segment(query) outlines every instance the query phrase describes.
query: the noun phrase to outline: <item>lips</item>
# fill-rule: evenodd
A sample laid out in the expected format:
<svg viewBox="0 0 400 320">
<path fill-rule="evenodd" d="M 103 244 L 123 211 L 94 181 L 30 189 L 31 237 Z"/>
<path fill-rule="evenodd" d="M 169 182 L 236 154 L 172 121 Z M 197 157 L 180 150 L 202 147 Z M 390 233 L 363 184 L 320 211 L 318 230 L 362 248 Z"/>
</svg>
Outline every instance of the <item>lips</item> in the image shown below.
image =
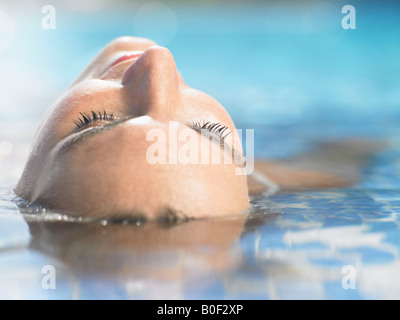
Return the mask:
<svg viewBox="0 0 400 320">
<path fill-rule="evenodd" d="M 112 63 L 110 67 L 116 66 L 115 65 L 123 62 L 129 60 L 135 59 L 141 56 L 142 52 L 135 52 L 137 53 L 127 54 L 126 54 L 120 57 Z"/>
<path fill-rule="evenodd" d="M 118 70 L 119 73 L 124 71 L 125 70 L 120 70 L 120 68 L 116 67 L 115 66 L 127 61 L 133 62 L 132 63 L 132 64 L 136 62 L 136 61 L 143 53 L 143 51 L 130 51 L 132 52 L 127 52 L 123 53 L 123 55 L 119 57 L 113 62 L 106 67 L 102 72 L 99 77 L 100 79 L 104 79 L 111 74 L 113 74 L 113 78 L 115 78 L 117 74 L 115 73 L 115 69 L 119 69 Z"/>
</svg>

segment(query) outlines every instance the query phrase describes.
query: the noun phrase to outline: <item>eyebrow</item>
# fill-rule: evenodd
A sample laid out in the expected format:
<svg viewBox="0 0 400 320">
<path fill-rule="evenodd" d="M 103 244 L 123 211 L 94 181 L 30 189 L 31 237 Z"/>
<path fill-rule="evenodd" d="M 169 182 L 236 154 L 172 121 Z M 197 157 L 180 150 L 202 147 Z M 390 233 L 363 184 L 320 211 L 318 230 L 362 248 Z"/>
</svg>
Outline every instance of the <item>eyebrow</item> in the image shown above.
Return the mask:
<svg viewBox="0 0 400 320">
<path fill-rule="evenodd" d="M 78 144 L 84 141 L 89 137 L 95 136 L 101 133 L 106 132 L 122 124 L 131 119 L 136 118 L 133 116 L 128 116 L 113 121 L 109 123 L 100 126 L 96 126 L 91 128 L 84 131 L 74 133 L 72 137 L 61 146 L 58 152 L 61 154 L 69 151 Z M 221 148 L 227 152 L 231 153 L 235 163 L 241 167 L 245 167 L 246 165 L 245 157 L 239 152 L 224 141 L 216 138 L 208 134 L 203 133 L 207 131 L 202 130 L 198 131 L 189 126 L 190 125 L 184 124 L 189 128 L 216 144 Z"/>
</svg>

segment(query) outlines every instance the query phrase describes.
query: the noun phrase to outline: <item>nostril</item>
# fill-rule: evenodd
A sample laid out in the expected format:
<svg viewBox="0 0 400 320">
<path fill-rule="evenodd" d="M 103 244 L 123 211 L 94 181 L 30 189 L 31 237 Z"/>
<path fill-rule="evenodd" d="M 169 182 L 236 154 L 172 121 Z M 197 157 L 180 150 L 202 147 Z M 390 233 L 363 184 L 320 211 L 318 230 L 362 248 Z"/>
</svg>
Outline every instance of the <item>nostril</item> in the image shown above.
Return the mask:
<svg viewBox="0 0 400 320">
<path fill-rule="evenodd" d="M 132 64 L 127 68 L 123 74 L 121 83 L 123 87 L 126 105 L 132 107 L 130 112 L 134 112 L 136 116 L 140 116 L 150 113 L 163 114 L 167 114 L 171 115 L 175 113 L 176 106 L 180 104 L 180 77 L 173 57 L 170 51 L 164 47 L 153 46 L 142 53 L 142 55 Z"/>
<path fill-rule="evenodd" d="M 132 82 L 136 80 L 142 82 L 143 77 L 150 76 L 154 79 L 154 76 L 164 73 L 168 68 L 168 66 L 175 66 L 175 63 L 171 53 L 167 48 L 157 46 L 153 46 L 144 51 L 140 55 L 125 71 L 122 77 L 121 83 L 125 86 Z"/>
<path fill-rule="evenodd" d="M 154 76 L 158 78 L 162 77 L 162 78 L 171 80 L 171 75 L 173 78 L 172 80 L 179 80 L 178 73 L 176 66 L 175 61 L 170 51 L 166 48 L 158 46 L 152 46 L 143 52 L 139 58 L 131 65 L 126 69 L 123 75 L 121 83 L 125 86 L 134 80 L 140 74 L 146 71 Z"/>
<path fill-rule="evenodd" d="M 144 54 L 141 54 L 134 62 L 130 64 L 128 68 L 126 68 L 122 76 L 121 83 L 124 86 L 128 85 L 129 83 L 134 82 L 132 81 L 144 72 L 142 71 L 146 68 L 142 66 L 145 64 L 141 61 Z"/>
</svg>

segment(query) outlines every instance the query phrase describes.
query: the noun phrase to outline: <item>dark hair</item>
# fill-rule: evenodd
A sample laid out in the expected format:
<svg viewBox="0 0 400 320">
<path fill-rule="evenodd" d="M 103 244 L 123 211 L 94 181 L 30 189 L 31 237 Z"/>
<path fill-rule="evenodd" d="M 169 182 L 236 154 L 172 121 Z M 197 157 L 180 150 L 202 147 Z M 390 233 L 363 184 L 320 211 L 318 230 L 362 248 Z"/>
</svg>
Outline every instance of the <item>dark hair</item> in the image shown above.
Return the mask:
<svg viewBox="0 0 400 320">
<path fill-rule="evenodd" d="M 58 220 L 62 220 L 66 222 L 86 222 L 99 223 L 105 225 L 141 225 L 147 222 L 155 222 L 164 226 L 170 226 L 175 224 L 190 221 L 190 217 L 172 208 L 168 207 L 163 207 L 156 216 L 156 219 L 152 219 L 148 217 L 143 213 L 138 210 L 136 210 L 129 212 L 116 212 L 111 215 L 106 217 L 98 216 L 91 216 L 83 217 L 69 214 L 65 212 L 61 213 L 46 207 L 39 202 L 35 202 L 31 203 L 27 200 L 20 197 L 15 197 L 12 201 L 18 206 L 21 213 L 25 214 L 25 218 L 29 220 L 38 220 L 39 213 L 44 218 L 43 220 L 51 221 L 54 214 L 57 216 Z M 30 215 L 32 219 L 28 219 Z M 49 212 L 47 216 L 45 215 Z"/>
</svg>

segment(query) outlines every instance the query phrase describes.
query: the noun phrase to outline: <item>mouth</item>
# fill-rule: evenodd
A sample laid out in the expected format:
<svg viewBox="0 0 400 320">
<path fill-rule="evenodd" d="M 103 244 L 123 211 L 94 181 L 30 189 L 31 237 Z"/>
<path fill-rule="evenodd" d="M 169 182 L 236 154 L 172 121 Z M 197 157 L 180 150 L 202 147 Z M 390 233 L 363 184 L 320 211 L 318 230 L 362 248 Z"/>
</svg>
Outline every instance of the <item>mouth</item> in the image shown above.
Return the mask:
<svg viewBox="0 0 400 320">
<path fill-rule="evenodd" d="M 104 80 L 109 74 L 113 72 L 114 68 L 118 65 L 128 61 L 131 61 L 133 64 L 143 53 L 143 51 L 134 51 L 132 52 L 126 52 L 121 56 L 120 56 L 104 69 L 101 74 L 99 78 Z M 113 77 L 115 78 L 115 74 Z"/>
<path fill-rule="evenodd" d="M 127 54 L 124 55 L 115 60 L 110 66 L 110 68 L 118 64 L 129 60 L 133 60 L 136 59 L 141 56 L 143 52 L 139 51 L 135 52 Z"/>
</svg>

